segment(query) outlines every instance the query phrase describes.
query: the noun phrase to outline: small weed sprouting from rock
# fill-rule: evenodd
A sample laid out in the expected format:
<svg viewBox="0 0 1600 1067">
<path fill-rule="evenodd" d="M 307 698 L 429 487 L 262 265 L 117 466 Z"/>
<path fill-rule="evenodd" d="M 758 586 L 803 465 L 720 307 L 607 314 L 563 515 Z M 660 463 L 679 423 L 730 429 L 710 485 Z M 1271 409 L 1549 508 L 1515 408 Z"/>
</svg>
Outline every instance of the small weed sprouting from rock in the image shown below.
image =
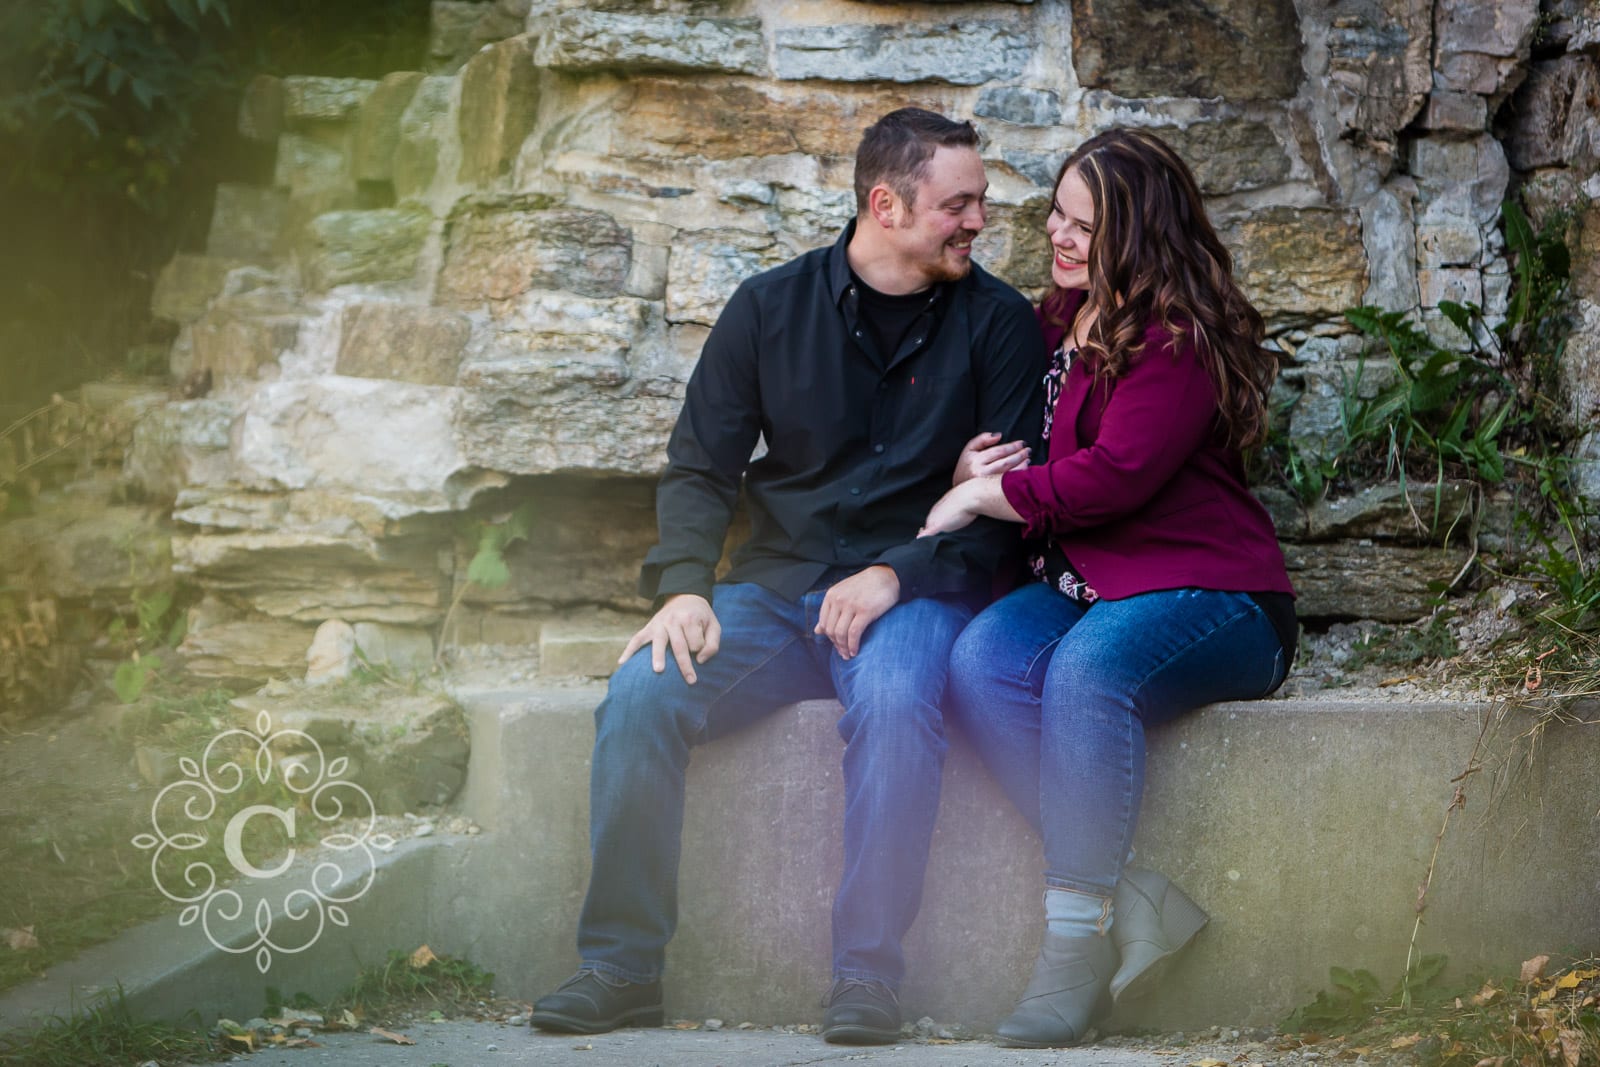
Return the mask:
<svg viewBox="0 0 1600 1067">
<path fill-rule="evenodd" d="M 470 1012 L 491 996 L 494 976 L 467 960 L 435 955 L 425 944 L 409 954 L 399 950 L 392 950 L 383 964 L 363 968 L 356 980 L 328 1005 L 331 1016 L 347 1009 L 369 1020 L 379 1020 L 403 1013 L 416 1011 L 437 1012 L 447 1015 Z"/>
</svg>

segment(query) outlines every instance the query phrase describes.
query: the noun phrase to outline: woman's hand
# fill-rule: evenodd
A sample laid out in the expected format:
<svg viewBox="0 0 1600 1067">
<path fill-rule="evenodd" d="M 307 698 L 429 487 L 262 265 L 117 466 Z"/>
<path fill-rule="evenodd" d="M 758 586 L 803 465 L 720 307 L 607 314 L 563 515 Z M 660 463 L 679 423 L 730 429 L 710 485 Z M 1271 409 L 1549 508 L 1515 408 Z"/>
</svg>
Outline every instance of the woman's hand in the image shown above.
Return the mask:
<svg viewBox="0 0 1600 1067">
<path fill-rule="evenodd" d="M 1023 522 L 1022 518 L 1005 497 L 1001 487 L 1000 475 L 971 478 L 947 491 L 931 509 L 918 536 L 923 537 L 962 529 L 980 515 L 1013 522 Z"/>
<path fill-rule="evenodd" d="M 1025 442 L 1019 441 L 1000 443 L 1001 435 L 993 432 L 983 432 L 966 442 L 952 475 L 952 485 L 959 485 L 971 479 L 980 477 L 997 476 L 1010 470 L 1026 468 L 1029 464 L 1029 452 Z"/>
</svg>

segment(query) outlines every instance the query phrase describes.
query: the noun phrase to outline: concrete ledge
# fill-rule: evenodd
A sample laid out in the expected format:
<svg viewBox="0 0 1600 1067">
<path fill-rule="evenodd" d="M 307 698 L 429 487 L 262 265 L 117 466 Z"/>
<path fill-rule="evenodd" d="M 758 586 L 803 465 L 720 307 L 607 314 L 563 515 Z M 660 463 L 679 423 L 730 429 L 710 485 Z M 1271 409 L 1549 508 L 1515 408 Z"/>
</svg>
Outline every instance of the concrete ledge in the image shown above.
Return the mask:
<svg viewBox="0 0 1600 1067">
<path fill-rule="evenodd" d="M 330 897 L 351 895 L 369 875 L 368 868 L 352 854 L 320 853 L 270 881 L 242 880 L 233 887 L 244 901 L 239 920 L 212 925 L 221 949 L 210 943 L 198 925 L 180 926 L 177 912 L 149 922 L 51 969 L 47 976 L 0 995 L 0 1031 L 37 1026 L 53 1015 L 67 1016 L 101 992 L 123 988 L 129 1007 L 140 1017 L 178 1019 L 193 1010 L 207 1026 L 220 1016 L 242 1022 L 264 1009 L 267 985 L 278 987 L 286 997 L 302 991 L 322 1000 L 348 986 L 362 966 L 382 962 L 390 949 L 415 947 L 410 940 L 425 931 L 430 887 L 436 884 L 435 856 L 472 839 L 443 836 L 402 841 L 386 853 L 376 853 L 368 890 L 345 907 L 351 918 L 347 928 L 329 923 L 313 938 L 314 926 L 299 926 L 285 914 L 284 899 L 297 887 L 309 886 L 315 864 L 333 861 L 340 869 L 340 877 L 318 876 L 318 883 Z M 253 953 L 258 940 L 253 921 L 257 903 L 265 899 L 272 908 L 271 939 L 287 950 L 305 944 L 304 950 L 275 952 L 266 973 L 259 972 Z"/>
<path fill-rule="evenodd" d="M 1273 1022 L 1326 986 L 1328 966 L 1367 967 L 1391 982 L 1404 966 L 1417 892 L 1458 774 L 1467 765 L 1486 707 L 1283 700 L 1213 706 L 1152 734 L 1139 859 L 1177 879 L 1213 917 L 1157 995 L 1113 1022 L 1169 1028 Z M 829 971 L 829 908 L 839 868 L 842 807 L 835 703 L 797 704 L 742 734 L 696 750 L 690 773 L 678 935 L 669 950 L 668 1015 L 774 1022 L 812 1021 Z M 442 856 L 429 924 L 435 948 L 466 955 L 497 974 L 501 993 L 532 999 L 566 976 L 575 965 L 574 932 L 588 868 L 586 814 L 592 716 L 602 685 L 537 690 L 460 691 L 474 735 L 467 801 L 470 815 L 492 830 L 472 848 Z M 1580 726 L 1551 727 L 1530 770 L 1515 775 L 1507 762 L 1520 752 L 1514 722 L 1502 727 L 1445 840 L 1421 941 L 1422 951 L 1449 953 L 1455 973 L 1509 968 L 1537 952 L 1588 951 L 1600 946 L 1600 915 L 1583 903 L 1594 899 L 1600 833 L 1592 819 L 1600 733 Z M 908 942 L 907 1014 L 988 1027 L 1003 1016 L 1026 981 L 1040 928 L 1041 860 L 1037 841 L 959 737 L 950 758 L 922 912 Z"/>
</svg>

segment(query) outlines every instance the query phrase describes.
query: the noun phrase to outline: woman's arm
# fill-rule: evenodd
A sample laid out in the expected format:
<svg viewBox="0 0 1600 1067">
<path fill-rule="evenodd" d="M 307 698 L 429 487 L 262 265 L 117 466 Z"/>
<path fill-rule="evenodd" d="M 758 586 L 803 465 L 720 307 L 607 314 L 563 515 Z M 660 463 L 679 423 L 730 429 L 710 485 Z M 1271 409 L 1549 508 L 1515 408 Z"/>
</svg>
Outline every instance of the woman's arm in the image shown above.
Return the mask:
<svg viewBox="0 0 1600 1067">
<path fill-rule="evenodd" d="M 1011 522 L 1023 522 L 1023 517 L 1009 504 L 1001 487 L 1001 475 L 971 477 L 945 493 L 931 510 L 918 536 L 923 537 L 960 529 L 968 525 L 977 517 L 984 516 Z"/>
</svg>

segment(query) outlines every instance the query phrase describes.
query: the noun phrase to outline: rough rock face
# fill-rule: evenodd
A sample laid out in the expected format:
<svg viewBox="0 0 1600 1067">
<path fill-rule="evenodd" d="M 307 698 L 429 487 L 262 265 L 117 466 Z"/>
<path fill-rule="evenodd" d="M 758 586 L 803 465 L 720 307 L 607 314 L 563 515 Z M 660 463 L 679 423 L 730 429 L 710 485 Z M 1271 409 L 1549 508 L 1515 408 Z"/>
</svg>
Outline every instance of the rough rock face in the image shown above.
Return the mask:
<svg viewBox="0 0 1600 1067">
<path fill-rule="evenodd" d="M 1509 276 L 1497 213 L 1521 170 L 1531 201 L 1581 212 L 1599 190 L 1594 89 L 1600 22 L 1569 0 L 1541 12 L 1535 0 L 1175 0 L 976 0 L 958 5 L 837 0 L 493 0 L 436 0 L 426 69 L 370 81 L 318 78 L 256 79 L 241 104 L 240 132 L 277 148 L 272 187 L 220 189 L 205 253 L 178 255 L 158 279 L 155 312 L 179 326 L 174 371 L 211 370 L 218 392 L 149 414 L 137 430 L 127 474 L 149 492 L 177 500 L 175 567 L 205 592 L 187 651 L 220 677 L 301 666 L 310 630 L 334 617 L 411 655 L 431 646 L 451 598 L 462 593 L 456 630 L 533 642 L 565 612 L 642 607 L 631 595 L 636 564 L 653 534 L 649 490 L 701 343 L 740 280 L 834 238 L 855 211 L 851 159 L 862 131 L 877 115 L 909 102 L 978 120 L 991 190 L 980 261 L 1033 296 L 1049 283 L 1043 221 L 1059 162 L 1088 135 L 1117 123 L 1154 129 L 1191 162 L 1242 280 L 1287 358 L 1280 422 L 1309 455 L 1332 445 L 1346 391 L 1378 387 L 1341 312 L 1362 301 L 1412 313 L 1448 342 L 1440 300 L 1469 300 L 1502 315 Z M 1415 617 L 1462 562 L 1433 532 L 1411 529 L 1414 505 L 1388 498 L 1306 510 L 1284 499 L 1274 505 L 1309 615 Z M 494 591 L 463 585 L 462 514 L 491 523 L 524 499 L 540 503 L 536 535 L 506 553 L 512 580 Z M 1564 369 L 1576 423 L 1600 412 L 1600 282 L 1590 284 L 1580 255 L 1581 328 Z"/>
</svg>

